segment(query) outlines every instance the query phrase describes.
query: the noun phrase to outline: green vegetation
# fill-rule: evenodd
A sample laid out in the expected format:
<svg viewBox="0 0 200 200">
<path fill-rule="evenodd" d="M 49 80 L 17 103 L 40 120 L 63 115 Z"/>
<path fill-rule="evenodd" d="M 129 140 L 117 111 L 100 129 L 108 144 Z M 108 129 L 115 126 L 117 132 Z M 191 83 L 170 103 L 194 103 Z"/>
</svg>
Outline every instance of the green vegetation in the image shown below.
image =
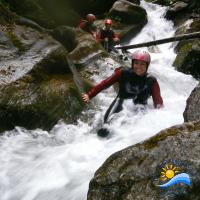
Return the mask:
<svg viewBox="0 0 200 200">
<path fill-rule="evenodd" d="M 8 30 L 7 34 L 10 39 L 12 42 L 14 46 L 18 48 L 20 52 L 24 52 L 25 50 L 24 46 L 23 45 L 19 39 L 17 37 L 12 31 L 13 30 Z"/>
</svg>

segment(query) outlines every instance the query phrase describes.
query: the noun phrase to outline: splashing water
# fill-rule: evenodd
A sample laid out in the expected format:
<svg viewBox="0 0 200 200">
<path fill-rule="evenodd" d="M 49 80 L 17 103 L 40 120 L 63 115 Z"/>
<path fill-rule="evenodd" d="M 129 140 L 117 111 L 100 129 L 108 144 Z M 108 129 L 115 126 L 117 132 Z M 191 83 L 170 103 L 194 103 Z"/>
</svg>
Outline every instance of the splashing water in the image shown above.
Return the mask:
<svg viewBox="0 0 200 200">
<path fill-rule="evenodd" d="M 50 133 L 38 129 L 31 131 L 17 127 L 12 131 L 6 133 L 0 137 L 0 192 L 1 200 L 85 200 L 87 195 L 88 185 L 95 172 L 108 157 L 113 153 L 150 137 L 159 131 L 166 128 L 183 122 L 183 113 L 188 96 L 197 83 L 192 77 L 176 71 L 172 66 L 175 56 L 173 45 L 170 43 L 147 49 L 151 52 L 152 62 L 148 71 L 156 77 L 161 87 L 161 91 L 165 106 L 163 109 L 153 109 L 152 99 L 145 110 L 139 109 L 128 100 L 124 105 L 124 110 L 114 116 L 115 119 L 108 126 L 112 136 L 108 139 L 97 138 L 94 127 L 95 127 L 116 95 L 112 87 L 99 94 L 94 101 L 98 104 L 93 121 L 88 124 L 80 120 L 78 121 L 77 125 L 67 125 L 61 122 L 56 125 Z M 173 24 L 163 18 L 166 8 L 155 5 L 146 3 L 142 1 L 141 5 L 147 10 L 148 16 L 148 22 L 139 35 L 130 42 L 131 44 L 153 40 L 173 36 L 174 32 Z M 113 70 L 111 70 L 107 67 L 99 76 L 94 78 L 97 82 L 103 78 L 111 74 Z M 86 113 L 91 111 L 85 111 Z"/>
</svg>

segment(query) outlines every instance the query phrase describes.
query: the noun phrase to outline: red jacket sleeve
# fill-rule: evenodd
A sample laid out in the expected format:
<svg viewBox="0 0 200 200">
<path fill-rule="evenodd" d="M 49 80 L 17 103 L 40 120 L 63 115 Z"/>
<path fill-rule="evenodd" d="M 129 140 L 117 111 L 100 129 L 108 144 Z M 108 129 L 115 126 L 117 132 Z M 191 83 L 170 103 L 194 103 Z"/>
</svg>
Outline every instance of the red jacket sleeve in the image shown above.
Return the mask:
<svg viewBox="0 0 200 200">
<path fill-rule="evenodd" d="M 91 89 L 88 93 L 87 93 L 90 99 L 97 95 L 98 93 L 112 85 L 118 81 L 119 81 L 119 78 L 121 74 L 121 68 L 117 68 L 114 73 L 114 74 L 109 77 L 106 79 L 102 81 Z"/>
<path fill-rule="evenodd" d="M 83 20 L 81 20 L 78 26 L 79 28 L 83 29 L 85 25 L 85 21 Z"/>
<path fill-rule="evenodd" d="M 118 33 L 114 32 L 113 40 L 115 38 L 117 38 L 119 39 Z"/>
<path fill-rule="evenodd" d="M 155 109 L 156 108 L 164 107 L 163 106 L 163 100 L 161 96 L 159 84 L 158 84 L 157 80 L 156 80 L 153 85 L 152 88 L 152 96 Z"/>
<path fill-rule="evenodd" d="M 100 43 L 101 42 L 103 41 L 102 35 L 100 30 L 99 32 L 98 30 L 97 39 Z"/>
</svg>

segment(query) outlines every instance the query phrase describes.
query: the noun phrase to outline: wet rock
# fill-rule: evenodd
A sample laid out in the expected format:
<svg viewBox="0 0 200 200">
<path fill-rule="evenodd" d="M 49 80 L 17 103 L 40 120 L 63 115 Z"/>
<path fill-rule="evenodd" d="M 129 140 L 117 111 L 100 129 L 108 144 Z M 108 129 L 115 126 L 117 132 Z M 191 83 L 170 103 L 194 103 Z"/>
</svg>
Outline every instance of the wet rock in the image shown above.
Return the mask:
<svg viewBox="0 0 200 200">
<path fill-rule="evenodd" d="M 30 27 L 39 31 L 43 32 L 48 31 L 46 29 L 40 26 L 40 25 L 33 21 L 27 18 L 23 17 L 20 17 L 20 16 L 16 19 L 15 23 L 16 21 L 16 24 L 23 25 Z"/>
<path fill-rule="evenodd" d="M 91 12 L 98 15 L 101 15 L 109 11 L 113 4 L 116 0 L 86 0 L 82 1 L 78 0 L 68 0 L 74 9 L 80 13 L 84 16 L 88 13 L 92 13 Z"/>
<path fill-rule="evenodd" d="M 15 17 L 16 17 L 4 4 L 0 3 L 0 24 L 3 25 L 13 24 L 14 20 L 15 22 Z"/>
<path fill-rule="evenodd" d="M 64 24 L 73 26 L 78 24 L 80 17 L 78 13 L 72 8 L 69 1 L 54 0 L 50 1 L 43 0 L 39 1 L 29 0 L 7 0 L 7 4 L 8 3 L 11 10 L 15 12 L 19 15 L 29 19 L 37 23 L 41 26 L 47 28 L 53 28 Z"/>
<path fill-rule="evenodd" d="M 0 118 L 1 122 L 0 127 L 0 131 L 12 129 L 16 126 L 22 126 L 28 129 L 43 128 L 41 129 L 50 130 L 61 118 L 67 123 L 71 123 L 76 120 L 83 108 L 83 103 L 81 99 L 80 94 L 76 86 L 65 58 L 67 54 L 66 50 L 61 45 L 54 49 L 52 49 L 49 43 L 49 51 L 47 55 L 45 55 L 36 63 L 30 60 L 26 67 L 31 67 L 30 72 L 24 73 L 22 77 L 8 84 L 0 86 Z"/>
<path fill-rule="evenodd" d="M 196 122 L 192 123 L 186 123 L 182 125 L 173 127 L 160 132 L 155 136 L 141 143 L 129 147 L 110 156 L 96 172 L 93 179 L 90 182 L 87 200 L 111 200 L 115 199 L 122 200 L 147 200 L 152 199 L 157 200 L 164 199 L 199 200 L 199 194 L 198 189 L 200 186 L 200 180 L 199 173 L 200 169 L 199 165 L 200 153 L 200 122 Z M 157 185 L 159 185 L 162 168 L 161 163 L 169 164 L 174 160 L 184 163 L 188 166 L 183 165 L 179 168 L 181 173 L 184 172 L 189 174 L 192 184 L 190 188 L 186 187 L 186 192 L 181 194 L 176 192 L 168 192 L 167 188 L 166 190 L 160 189 Z M 180 187 L 184 190 L 184 184 Z"/>
<path fill-rule="evenodd" d="M 18 25 L 11 28 L 5 27 L 2 28 L 1 34 L 4 38 L 1 38 L 0 54 L 1 63 L 0 70 L 5 70 L 9 72 L 9 76 L 3 76 L 0 72 L 0 84 L 7 84 L 12 82 L 22 77 L 30 71 L 35 65 L 52 52 L 59 48 L 60 48 L 60 44 L 56 41 L 50 36 L 46 34 L 42 34 L 37 31 L 33 30 L 33 29 Z"/>
<path fill-rule="evenodd" d="M 72 77 L 71 72 L 66 61 L 66 56 L 68 53 L 64 47 L 50 36 L 39 32 L 30 28 L 24 27 L 18 25 L 11 28 L 3 27 L 0 33 L 0 57 L 1 61 L 0 66 L 0 119 L 0 131 L 11 129 L 15 126 L 22 126 L 30 129 L 37 128 L 41 128 L 49 130 L 58 120 L 63 119 L 67 122 L 71 122 L 75 120 L 80 113 L 83 107 L 83 104 L 76 86 Z"/>
<path fill-rule="evenodd" d="M 128 1 L 124 0 L 119 0 L 117 1 L 116 1 L 109 12 L 109 15 L 113 18 L 119 18 L 120 22 L 127 24 L 145 24 L 147 20 L 147 14 L 145 10 L 141 7 Z"/>
<path fill-rule="evenodd" d="M 32 20 L 36 22 L 41 26 L 48 28 L 54 28 L 58 26 L 64 25 L 71 26 L 77 26 L 81 18 L 85 17 L 86 14 L 91 12 L 95 14 L 101 15 L 108 11 L 116 0 L 86 0 L 82 1 L 78 0 L 65 0 L 67 1 L 59 0 L 50 0 L 52 1 L 44 0 L 37 1 L 33 0 L 7 0 L 7 2 L 12 11 L 16 12 L 19 15 L 27 18 Z"/>
<path fill-rule="evenodd" d="M 170 20 L 174 19 L 177 15 L 179 15 L 183 14 L 186 9 L 187 9 L 188 5 L 187 3 L 181 1 L 177 1 L 179 2 L 174 3 L 168 10 L 166 13 L 166 18 Z"/>
<path fill-rule="evenodd" d="M 137 5 L 140 5 L 140 0 L 127 0 L 130 2 Z"/>
<path fill-rule="evenodd" d="M 193 75 L 195 78 L 199 78 L 200 76 L 200 71 L 198 65 L 199 67 L 200 61 L 199 57 L 200 53 L 200 39 L 194 39 L 192 40 L 188 40 L 180 41 L 177 45 L 175 49 L 177 53 L 176 59 L 175 60 L 173 64 L 177 69 L 178 70 L 184 73 Z M 181 26 L 177 29 L 176 34 L 182 34 L 195 32 L 199 31 L 200 25 L 200 19 L 191 19 L 187 21 L 186 21 L 184 25 Z"/>
<path fill-rule="evenodd" d="M 77 44 L 75 48 L 69 53 L 71 57 L 76 64 L 85 64 L 93 59 L 97 59 L 102 55 L 107 53 L 103 48 L 102 46 L 92 35 L 85 32 L 80 29 L 76 29 L 75 43 Z"/>
<path fill-rule="evenodd" d="M 118 32 L 122 43 L 125 41 L 127 42 L 130 39 L 140 31 L 147 22 L 147 15 L 146 10 L 139 6 L 128 1 L 124 0 L 119 0 L 115 2 L 113 6 L 110 10 L 109 12 L 109 16 L 113 19 L 114 19 L 113 28 Z"/>
<path fill-rule="evenodd" d="M 1 119 L 0 131 L 12 129 L 16 126 L 21 126 L 30 129 L 41 128 L 46 130 L 50 130 L 61 118 L 67 122 L 73 122 L 81 111 L 83 106 L 83 104 L 80 98 L 80 94 L 79 94 L 71 76 L 64 75 L 60 74 L 56 75 L 49 75 L 45 74 L 45 79 L 38 79 L 38 77 L 33 77 L 29 75 L 18 81 L 5 87 L 1 87 L 0 108 L 0 121 Z"/>
<path fill-rule="evenodd" d="M 200 40 L 195 40 L 192 42 L 186 42 L 181 46 L 178 54 L 173 64 L 177 69 L 178 70 L 184 73 L 189 74 L 198 79 L 200 76 L 200 71 L 199 67 L 200 63 Z"/>
<path fill-rule="evenodd" d="M 187 100 L 187 102 L 185 110 L 183 114 L 184 118 L 184 120 L 185 122 L 194 121 L 200 120 L 200 85 L 198 85 L 192 92 Z"/>
<path fill-rule="evenodd" d="M 52 33 L 51 33 L 54 38 L 64 45 L 66 49 L 70 52 L 71 51 L 75 48 L 77 44 L 75 40 L 76 31 L 75 28 L 73 28 L 66 26 L 58 26 L 57 28 L 52 31 Z"/>
</svg>

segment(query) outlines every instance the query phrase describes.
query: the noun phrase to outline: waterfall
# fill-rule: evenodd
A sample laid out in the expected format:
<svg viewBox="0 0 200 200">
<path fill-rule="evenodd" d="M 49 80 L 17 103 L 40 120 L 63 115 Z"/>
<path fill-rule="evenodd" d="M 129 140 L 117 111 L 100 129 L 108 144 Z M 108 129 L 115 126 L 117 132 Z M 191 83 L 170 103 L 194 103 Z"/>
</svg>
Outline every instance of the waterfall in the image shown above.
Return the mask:
<svg viewBox="0 0 200 200">
<path fill-rule="evenodd" d="M 190 94 L 191 90 L 196 86 L 197 82 L 192 76 L 183 74 L 175 70 L 172 65 L 176 55 L 174 51 L 174 44 L 170 43 L 148 48 L 152 57 L 152 61 L 148 72 L 156 77 L 161 87 L 161 92 L 164 102 L 164 108 L 160 109 L 154 109 L 152 100 L 149 100 L 146 110 L 137 110 L 129 100 L 125 102 L 123 111 L 115 115 L 113 120 L 108 126 L 111 133 L 111 137 L 107 139 L 99 138 L 95 133 L 99 121 L 112 101 L 116 94 L 112 87 L 100 93 L 91 103 L 98 105 L 95 110 L 91 110 L 84 111 L 86 115 L 90 112 L 95 112 L 93 119 L 88 123 L 80 119 L 76 125 L 59 122 L 49 133 L 39 129 L 29 131 L 23 128 L 17 127 L 14 130 L 5 132 L 0 138 L 0 192 L 1 200 L 85 200 L 87 197 L 88 185 L 95 172 L 111 154 L 126 147 L 142 141 L 150 137 L 163 129 L 167 128 L 174 125 L 183 123 L 183 113 L 186 104 L 186 100 Z M 139 34 L 129 42 L 130 44 L 149 41 L 163 38 L 173 36 L 175 31 L 172 23 L 163 18 L 166 8 L 141 1 L 141 6 L 147 10 L 148 16 L 148 22 Z M 96 82 L 109 75 L 114 71 L 107 66 L 99 76 L 93 76 Z"/>
</svg>

